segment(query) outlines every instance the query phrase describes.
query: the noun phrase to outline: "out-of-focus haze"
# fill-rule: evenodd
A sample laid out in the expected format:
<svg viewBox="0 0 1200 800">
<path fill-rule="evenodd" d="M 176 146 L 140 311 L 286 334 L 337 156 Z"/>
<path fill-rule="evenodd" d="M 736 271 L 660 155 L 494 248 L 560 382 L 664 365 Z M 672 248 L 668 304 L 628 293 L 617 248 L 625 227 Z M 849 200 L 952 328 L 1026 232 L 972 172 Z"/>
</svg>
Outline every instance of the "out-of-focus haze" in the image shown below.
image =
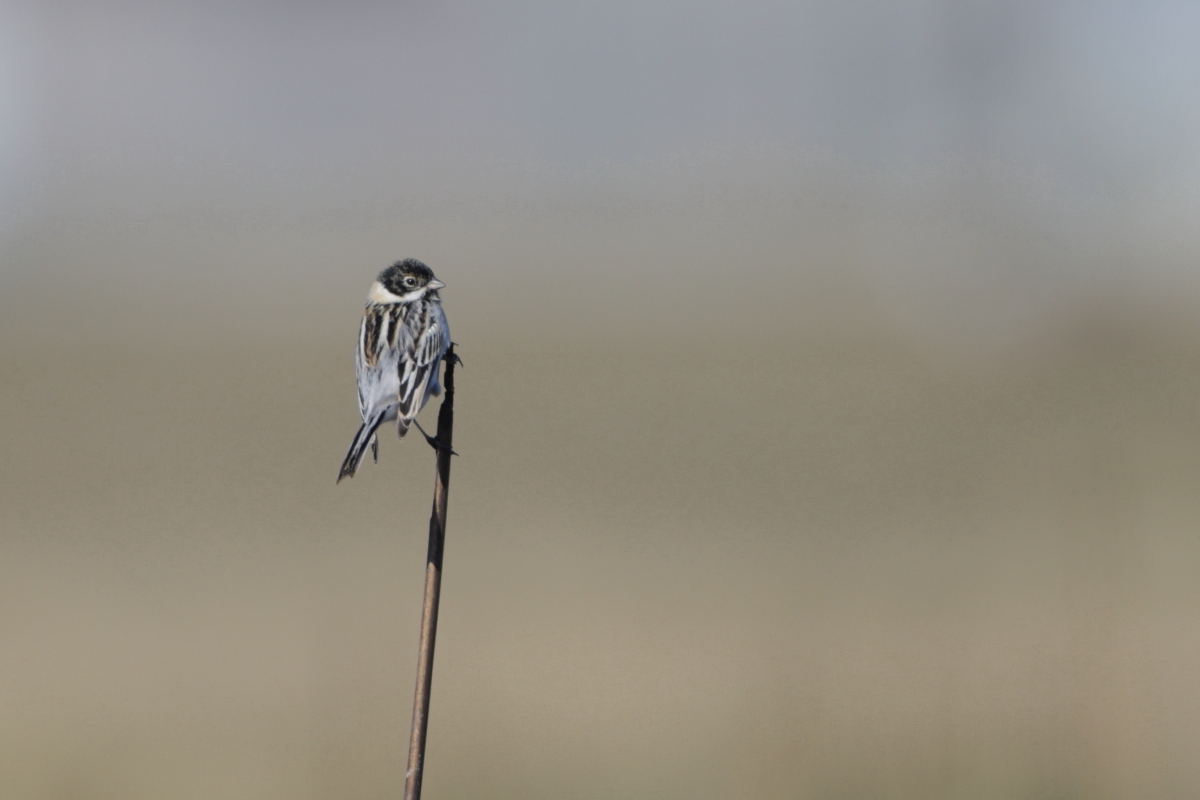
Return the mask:
<svg viewBox="0 0 1200 800">
<path fill-rule="evenodd" d="M 0 797 L 35 799 L 379 798 L 398 795 L 403 778 L 433 459 L 423 442 L 383 436 L 379 463 L 335 487 L 336 469 L 357 423 L 351 354 L 362 300 L 375 272 L 396 258 L 418 256 L 434 267 L 462 358 L 445 578 L 425 791 L 432 798 L 1178 798 L 1200 796 L 1200 169 L 1200 8 L 1172 2 L 884 2 L 134 3 L 3 3 L 0 16 Z"/>
</svg>

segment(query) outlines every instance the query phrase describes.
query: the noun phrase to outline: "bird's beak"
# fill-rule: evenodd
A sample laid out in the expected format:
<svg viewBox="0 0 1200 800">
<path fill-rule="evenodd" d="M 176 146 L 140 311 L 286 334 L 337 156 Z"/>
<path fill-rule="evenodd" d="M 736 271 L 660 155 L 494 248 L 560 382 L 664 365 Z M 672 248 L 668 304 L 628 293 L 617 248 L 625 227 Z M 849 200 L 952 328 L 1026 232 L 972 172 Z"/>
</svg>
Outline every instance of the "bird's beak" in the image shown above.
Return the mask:
<svg viewBox="0 0 1200 800">
<path fill-rule="evenodd" d="M 427 285 L 427 289 L 432 291 L 440 289 L 445 287 L 444 283 L 436 279 L 432 279 Z"/>
</svg>

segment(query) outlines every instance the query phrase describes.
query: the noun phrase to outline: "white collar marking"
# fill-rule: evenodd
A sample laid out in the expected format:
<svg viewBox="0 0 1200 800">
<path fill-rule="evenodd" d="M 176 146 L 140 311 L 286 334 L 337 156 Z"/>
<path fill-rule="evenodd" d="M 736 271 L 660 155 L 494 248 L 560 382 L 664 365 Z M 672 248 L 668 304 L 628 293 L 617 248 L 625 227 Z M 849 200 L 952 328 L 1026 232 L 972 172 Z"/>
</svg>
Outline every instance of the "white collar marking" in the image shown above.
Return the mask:
<svg viewBox="0 0 1200 800">
<path fill-rule="evenodd" d="M 402 296 L 399 296 L 387 290 L 380 282 L 376 281 L 372 285 L 367 297 L 368 301 L 377 304 L 406 303 L 410 303 L 421 298 L 425 293 L 426 287 L 419 288 Z"/>
</svg>

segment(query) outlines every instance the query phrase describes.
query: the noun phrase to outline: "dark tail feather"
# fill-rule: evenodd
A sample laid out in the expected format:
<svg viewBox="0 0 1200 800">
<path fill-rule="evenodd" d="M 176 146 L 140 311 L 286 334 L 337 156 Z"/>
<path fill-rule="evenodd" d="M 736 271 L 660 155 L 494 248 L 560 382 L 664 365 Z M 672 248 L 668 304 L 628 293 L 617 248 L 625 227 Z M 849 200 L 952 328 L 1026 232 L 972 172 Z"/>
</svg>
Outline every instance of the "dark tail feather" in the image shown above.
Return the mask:
<svg viewBox="0 0 1200 800">
<path fill-rule="evenodd" d="M 375 435 L 377 429 L 383 421 L 383 415 L 381 414 L 368 423 L 364 423 L 359 429 L 342 464 L 337 481 L 339 482 L 346 477 L 353 477 L 370 444 L 377 454 L 377 442 Z"/>
</svg>

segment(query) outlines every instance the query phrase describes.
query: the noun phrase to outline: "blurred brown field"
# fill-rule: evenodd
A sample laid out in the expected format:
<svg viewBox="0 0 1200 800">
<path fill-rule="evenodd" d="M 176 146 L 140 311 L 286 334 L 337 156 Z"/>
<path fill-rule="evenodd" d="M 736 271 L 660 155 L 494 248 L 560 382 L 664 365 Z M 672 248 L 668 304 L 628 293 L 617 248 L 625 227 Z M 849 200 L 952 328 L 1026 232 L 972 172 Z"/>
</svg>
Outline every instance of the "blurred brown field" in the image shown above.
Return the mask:
<svg viewBox="0 0 1200 800">
<path fill-rule="evenodd" d="M 643 343 L 462 336 L 459 413 L 426 784 L 426 797 L 951 798 L 1184 798 L 1199 792 L 1200 688 L 1194 673 L 1200 658 L 1200 493 L 1200 340 L 1139 315 L 1085 314 L 1014 348 L 966 361 L 875 331 L 782 335 L 752 348 L 721 346 L 701 337 Z M 337 487 L 333 477 L 354 425 L 351 371 L 344 343 L 115 345 L 103 341 L 6 347 L 0 355 L 0 548 L 0 796 L 16 798 L 374 798 L 401 793 L 433 459 L 423 442 L 383 440 L 379 463 Z"/>
</svg>

